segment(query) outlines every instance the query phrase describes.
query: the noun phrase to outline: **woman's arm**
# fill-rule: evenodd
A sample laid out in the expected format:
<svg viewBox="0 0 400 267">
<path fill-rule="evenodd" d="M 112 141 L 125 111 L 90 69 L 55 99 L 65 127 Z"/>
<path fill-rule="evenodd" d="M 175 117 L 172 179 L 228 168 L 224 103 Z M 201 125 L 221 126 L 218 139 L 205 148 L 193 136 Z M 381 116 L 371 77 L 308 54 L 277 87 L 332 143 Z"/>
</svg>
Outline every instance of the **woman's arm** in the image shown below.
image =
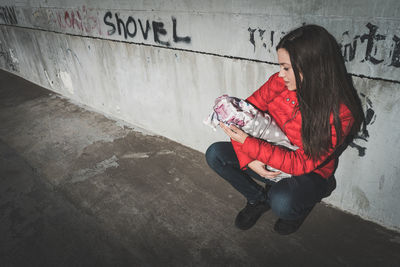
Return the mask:
<svg viewBox="0 0 400 267">
<path fill-rule="evenodd" d="M 314 171 L 319 166 L 334 152 L 337 146 L 336 141 L 337 140 L 335 131 L 332 129 L 332 142 L 334 145 L 328 152 L 317 160 L 312 159 L 305 154 L 303 148 L 300 148 L 295 151 L 290 150 L 280 146 L 273 145 L 263 140 L 251 137 L 245 138 L 241 147 L 241 151 L 249 157 L 256 159 L 272 167 L 293 175 L 300 175 Z M 354 121 L 351 115 L 349 116 L 344 116 L 341 118 L 342 122 L 343 136 L 347 136 Z"/>
<path fill-rule="evenodd" d="M 279 73 L 276 73 L 269 78 L 267 82 L 263 84 L 260 88 L 251 95 L 246 100 L 260 110 L 265 112 L 267 109 L 267 104 L 278 94 L 284 90 L 286 91 L 284 81 L 280 78 L 278 76 Z M 251 157 L 246 153 L 242 152 L 242 143 L 238 142 L 231 138 L 232 145 L 239 160 L 240 168 L 244 168 L 251 162 L 255 160 L 255 159 Z"/>
<path fill-rule="evenodd" d="M 272 179 L 278 176 L 282 172 L 278 171 L 270 171 L 266 170 L 265 165 L 265 164 L 258 160 L 253 160 L 252 158 L 248 157 L 247 157 L 249 161 L 246 165 L 262 177 Z M 243 144 L 248 137 L 248 135 L 243 131 L 233 125 L 229 127 L 222 123 L 220 123 L 220 127 L 223 129 L 226 134 L 232 138 L 232 142 L 236 144 Z"/>
<path fill-rule="evenodd" d="M 311 172 L 319 166 L 334 152 L 337 145 L 337 139 L 335 130 L 332 124 L 332 141 L 333 147 L 324 155 L 317 160 L 313 160 L 305 154 L 303 148 L 301 147 L 295 151 L 292 151 L 283 147 L 270 144 L 266 141 L 249 136 L 244 132 L 232 125 L 230 128 L 224 125 L 221 125 L 224 131 L 235 141 L 240 145 L 240 152 L 248 158 L 260 161 L 272 167 L 293 175 L 300 175 Z M 350 111 L 346 108 L 340 116 L 343 130 L 343 136 L 347 136 L 354 121 Z"/>
</svg>

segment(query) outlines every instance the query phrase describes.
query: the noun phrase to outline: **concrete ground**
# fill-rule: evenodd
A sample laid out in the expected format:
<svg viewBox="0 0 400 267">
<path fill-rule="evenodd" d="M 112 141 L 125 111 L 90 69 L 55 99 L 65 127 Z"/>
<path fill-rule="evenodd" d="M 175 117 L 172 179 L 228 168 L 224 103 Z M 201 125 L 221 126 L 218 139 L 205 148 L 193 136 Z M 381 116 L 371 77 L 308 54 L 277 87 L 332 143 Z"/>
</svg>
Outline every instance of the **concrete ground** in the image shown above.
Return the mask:
<svg viewBox="0 0 400 267">
<path fill-rule="evenodd" d="M 298 232 L 289 236 L 280 236 L 270 230 L 277 218 L 270 212 L 265 214 L 253 228 L 247 231 L 240 231 L 233 226 L 234 217 L 245 204 L 244 199 L 208 168 L 203 154 L 162 137 L 146 134 L 78 106 L 46 90 L 4 71 L 0 72 L 0 266 L 376 266 L 400 266 L 400 234 L 322 204 L 317 205 Z"/>
</svg>

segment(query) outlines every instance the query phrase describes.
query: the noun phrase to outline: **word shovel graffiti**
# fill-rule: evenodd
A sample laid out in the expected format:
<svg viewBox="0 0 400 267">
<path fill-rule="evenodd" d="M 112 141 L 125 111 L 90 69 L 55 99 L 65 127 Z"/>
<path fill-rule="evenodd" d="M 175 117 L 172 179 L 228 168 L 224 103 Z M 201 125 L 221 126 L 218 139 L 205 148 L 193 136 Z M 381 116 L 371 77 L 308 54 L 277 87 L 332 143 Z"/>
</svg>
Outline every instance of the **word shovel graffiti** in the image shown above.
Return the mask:
<svg viewBox="0 0 400 267">
<path fill-rule="evenodd" d="M 139 29 L 144 40 L 147 40 L 151 29 L 153 33 L 154 42 L 166 46 L 170 46 L 171 44 L 167 37 L 168 36 L 168 32 L 164 25 L 164 23 L 160 21 L 154 21 L 154 20 L 150 23 L 148 19 L 144 21 L 140 19 L 136 19 L 130 15 L 126 19 L 122 19 L 118 13 L 112 14 L 109 10 L 104 16 L 104 23 L 109 27 L 108 32 L 107 30 L 108 35 L 114 35 L 116 32 L 125 39 L 138 37 Z M 187 36 L 183 37 L 178 36 L 177 31 L 177 21 L 175 17 L 172 17 L 172 39 L 174 43 L 184 42 L 185 43 L 191 43 L 191 37 Z"/>
</svg>

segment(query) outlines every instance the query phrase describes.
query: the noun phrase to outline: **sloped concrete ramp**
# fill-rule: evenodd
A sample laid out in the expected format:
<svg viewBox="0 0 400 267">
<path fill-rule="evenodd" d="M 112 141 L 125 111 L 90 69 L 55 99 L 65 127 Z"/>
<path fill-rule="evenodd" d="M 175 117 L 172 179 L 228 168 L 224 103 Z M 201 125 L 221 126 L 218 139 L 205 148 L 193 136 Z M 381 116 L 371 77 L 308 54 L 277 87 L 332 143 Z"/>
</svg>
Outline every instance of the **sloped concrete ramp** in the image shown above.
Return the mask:
<svg viewBox="0 0 400 267">
<path fill-rule="evenodd" d="M 234 227 L 233 222 L 237 212 L 245 205 L 244 199 L 208 168 L 203 154 L 164 138 L 122 124 L 71 102 L 57 95 L 6 72 L 0 71 L 0 266 L 398 266 L 400 262 L 400 234 L 322 204 L 317 206 L 298 232 L 289 236 L 279 236 L 271 230 L 277 217 L 271 213 L 265 214 L 253 229 L 241 231 Z"/>
</svg>

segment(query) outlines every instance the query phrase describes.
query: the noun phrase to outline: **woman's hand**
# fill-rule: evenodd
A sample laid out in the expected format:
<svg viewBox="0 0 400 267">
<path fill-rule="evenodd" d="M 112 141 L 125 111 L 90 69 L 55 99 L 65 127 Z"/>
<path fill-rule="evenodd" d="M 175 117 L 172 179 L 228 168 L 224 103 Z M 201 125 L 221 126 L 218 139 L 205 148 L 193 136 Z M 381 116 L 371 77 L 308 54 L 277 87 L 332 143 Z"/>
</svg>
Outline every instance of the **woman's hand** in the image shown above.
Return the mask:
<svg viewBox="0 0 400 267">
<path fill-rule="evenodd" d="M 266 170 L 265 165 L 265 164 L 257 160 L 254 160 L 248 164 L 248 167 L 258 174 L 262 177 L 270 179 L 273 179 L 277 177 L 277 176 L 282 173 L 279 171 L 275 172 Z M 229 137 L 238 142 L 243 144 L 248 136 L 245 132 L 233 125 L 227 126 L 221 122 L 220 121 L 220 126 Z"/>
<path fill-rule="evenodd" d="M 277 176 L 282 173 L 280 171 L 274 172 L 266 170 L 265 165 L 265 164 L 257 160 L 254 160 L 248 164 L 248 167 L 251 168 L 251 169 L 262 177 L 270 179 L 273 179 L 277 177 Z"/>
<path fill-rule="evenodd" d="M 244 140 L 249 136 L 245 132 L 233 125 L 230 125 L 230 127 L 227 126 L 221 122 L 220 121 L 220 126 L 229 137 L 238 142 L 242 144 L 246 141 Z"/>
</svg>

